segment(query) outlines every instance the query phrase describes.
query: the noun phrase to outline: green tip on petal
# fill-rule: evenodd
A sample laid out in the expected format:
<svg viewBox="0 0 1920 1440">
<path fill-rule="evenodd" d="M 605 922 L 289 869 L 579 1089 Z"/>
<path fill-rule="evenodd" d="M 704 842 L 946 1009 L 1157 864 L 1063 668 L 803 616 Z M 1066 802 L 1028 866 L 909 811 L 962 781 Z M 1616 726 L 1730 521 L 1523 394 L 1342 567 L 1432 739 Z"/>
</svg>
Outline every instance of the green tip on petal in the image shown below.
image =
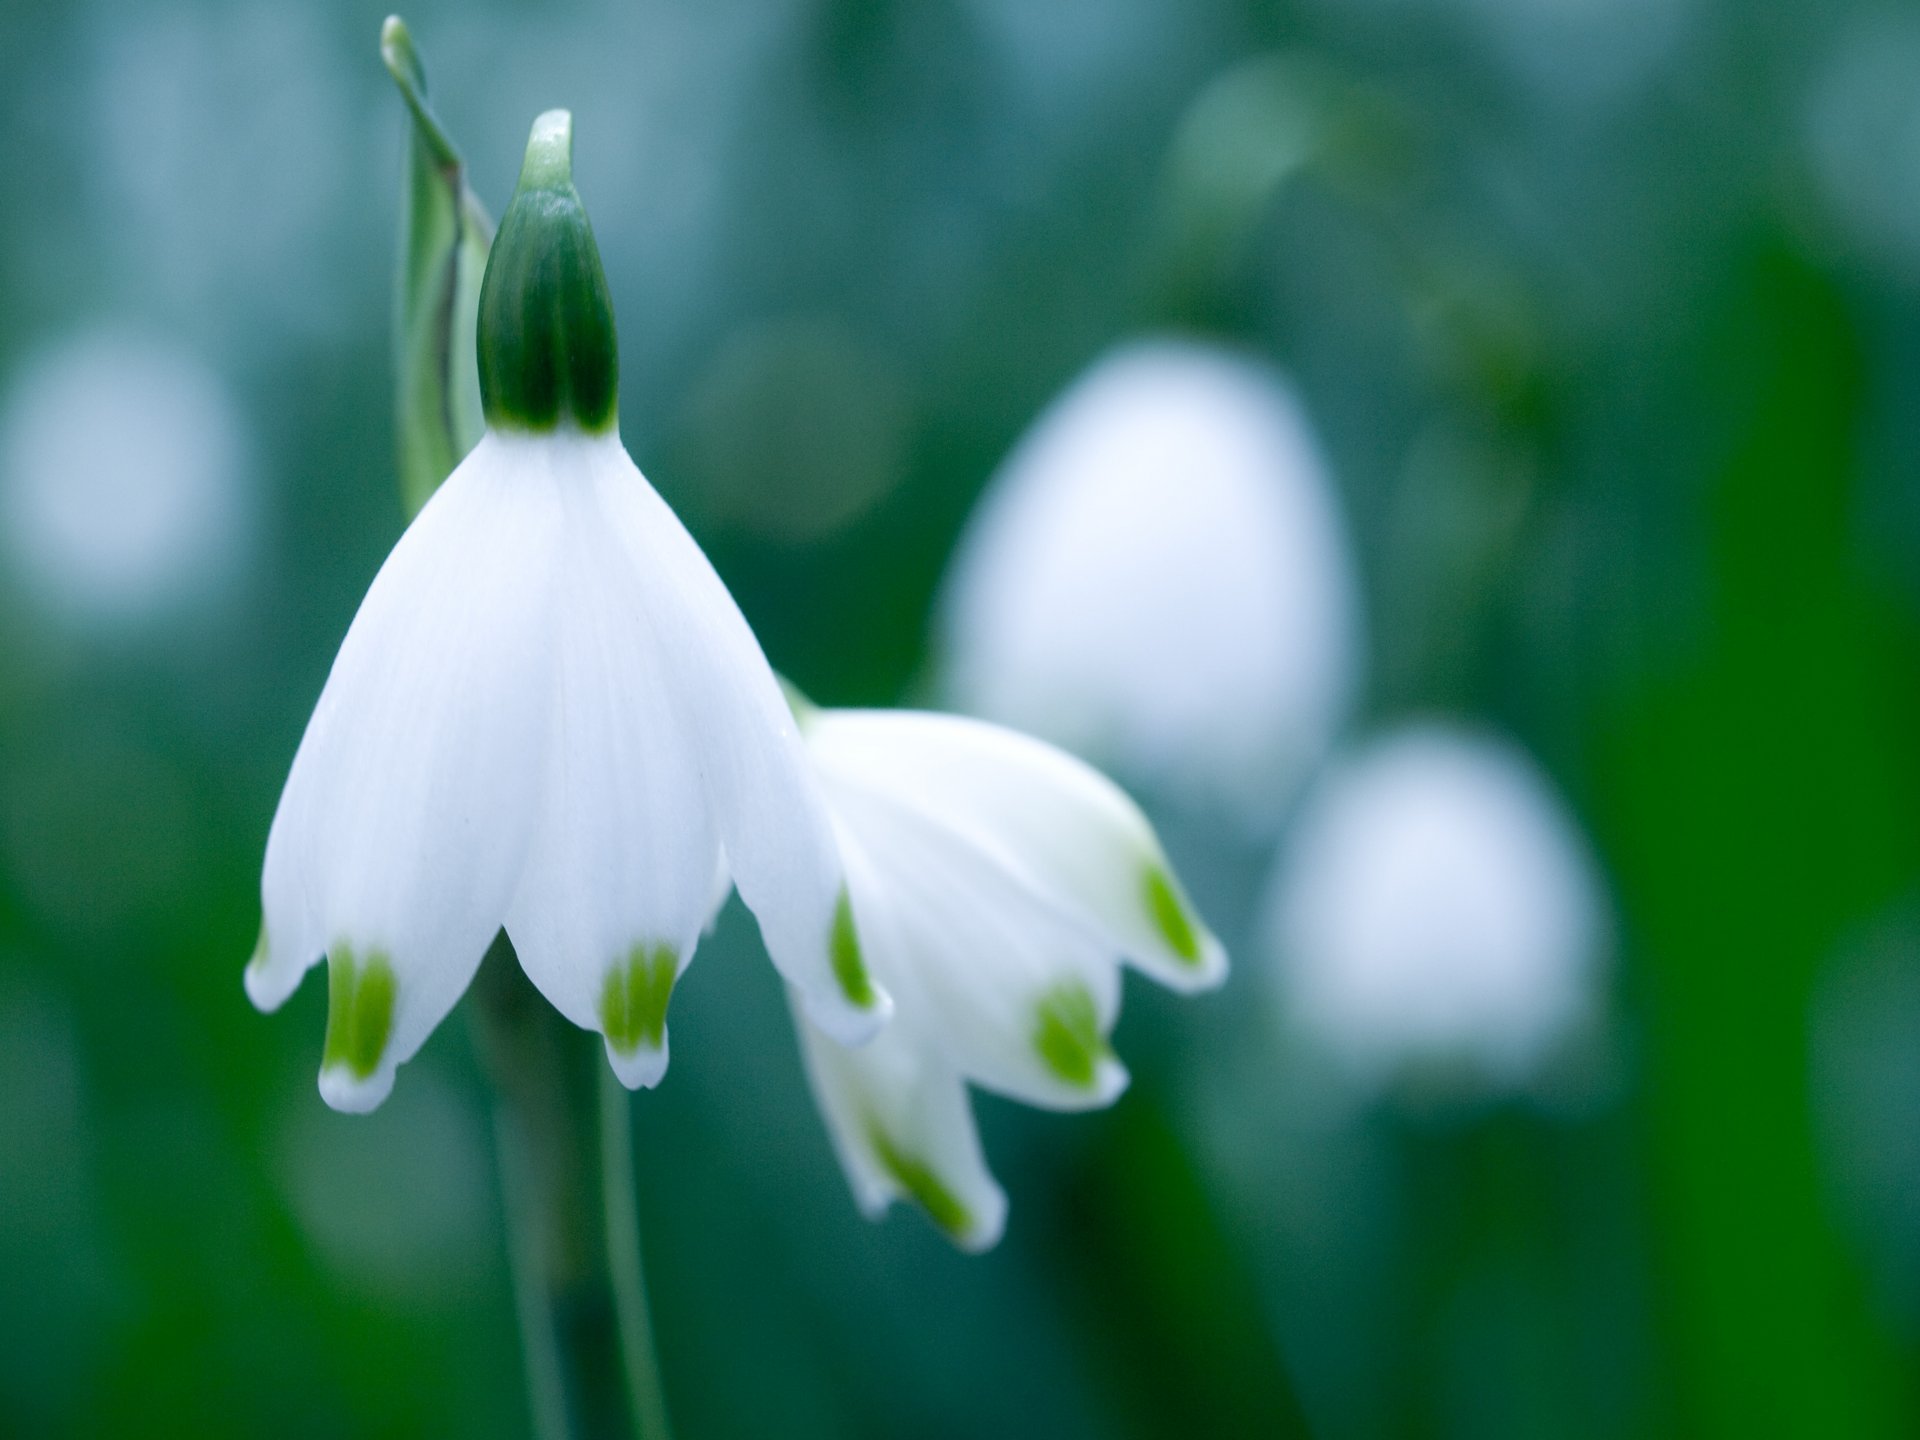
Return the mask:
<svg viewBox="0 0 1920 1440">
<path fill-rule="evenodd" d="M 1159 863 L 1150 863 L 1143 875 L 1144 900 L 1154 927 L 1176 957 L 1184 963 L 1197 966 L 1203 960 L 1200 933 L 1168 871 Z"/>
<path fill-rule="evenodd" d="M 1101 1034 L 1093 994 L 1083 983 L 1065 982 L 1045 994 L 1038 1007 L 1033 1042 L 1042 1061 L 1057 1078 L 1078 1089 L 1093 1089 L 1103 1064 L 1113 1052 Z"/>
<path fill-rule="evenodd" d="M 877 1160 L 890 1179 L 922 1210 L 936 1226 L 956 1241 L 964 1239 L 973 1226 L 973 1218 L 969 1210 L 926 1163 L 900 1150 L 880 1127 L 870 1128 L 869 1138 Z"/>
<path fill-rule="evenodd" d="M 571 179 L 572 119 L 568 111 L 553 110 L 540 115 L 532 127 L 519 183 L 492 246 L 480 295 L 477 341 L 481 398 L 487 424 L 497 429 L 544 432 L 569 424 L 590 432 L 609 432 L 617 423 L 617 346 L 611 301 L 597 245 L 584 207 Z"/>
<path fill-rule="evenodd" d="M 843 887 L 834 914 L 829 943 L 829 957 L 833 974 L 847 1000 L 860 1009 L 872 1009 L 877 999 L 865 962 L 848 891 Z"/>
<path fill-rule="evenodd" d="M 658 1051 L 664 1040 L 667 1009 L 678 971 L 677 958 L 672 948 L 664 944 L 636 945 L 623 963 L 617 964 L 606 976 L 598 1009 L 605 1038 L 618 1055 L 631 1055 L 644 1046 Z"/>
<path fill-rule="evenodd" d="M 369 952 L 363 963 L 357 961 L 350 947 L 338 944 L 328 954 L 329 986 L 329 1010 L 321 1069 L 343 1067 L 359 1080 L 367 1080 L 377 1070 L 390 1035 L 397 988 L 396 978 L 388 958 L 379 951 Z"/>
</svg>

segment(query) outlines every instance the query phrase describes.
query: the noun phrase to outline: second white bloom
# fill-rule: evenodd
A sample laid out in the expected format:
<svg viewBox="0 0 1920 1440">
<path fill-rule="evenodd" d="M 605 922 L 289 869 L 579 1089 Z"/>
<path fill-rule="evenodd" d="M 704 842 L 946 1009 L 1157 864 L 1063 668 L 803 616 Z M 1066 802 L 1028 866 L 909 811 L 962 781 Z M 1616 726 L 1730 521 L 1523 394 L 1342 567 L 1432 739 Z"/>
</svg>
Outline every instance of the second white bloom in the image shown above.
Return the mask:
<svg viewBox="0 0 1920 1440">
<path fill-rule="evenodd" d="M 1037 1106 L 1078 1110 L 1111 1103 L 1127 1079 L 1108 1042 L 1119 1009 L 1122 961 L 1183 992 L 1212 987 L 1225 976 L 1225 952 L 1196 916 L 1145 817 L 1119 789 L 1090 767 L 1047 744 L 987 723 L 931 713 L 803 709 L 802 730 L 835 820 L 866 955 L 896 1004 L 891 1023 L 874 1041 L 855 1050 L 836 1042 L 805 1008 L 799 1024 L 810 1077 L 857 1199 L 873 1215 L 897 1198 L 912 1198 L 958 1243 L 975 1250 L 995 1243 L 1007 1203 L 984 1162 L 966 1091 L 967 1081 Z"/>
</svg>

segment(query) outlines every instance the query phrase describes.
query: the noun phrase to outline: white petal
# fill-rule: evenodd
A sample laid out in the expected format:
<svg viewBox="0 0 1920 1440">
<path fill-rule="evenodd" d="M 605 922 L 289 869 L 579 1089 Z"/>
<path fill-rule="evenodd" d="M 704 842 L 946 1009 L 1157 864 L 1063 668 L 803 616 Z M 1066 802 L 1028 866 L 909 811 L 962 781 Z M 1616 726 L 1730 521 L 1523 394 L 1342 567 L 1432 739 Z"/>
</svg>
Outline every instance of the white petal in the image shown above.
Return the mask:
<svg viewBox="0 0 1920 1440">
<path fill-rule="evenodd" d="M 245 989 L 252 1003 L 263 1012 L 277 1010 L 297 988 L 309 968 L 321 959 L 325 944 L 312 915 L 290 836 L 305 829 L 305 801 L 312 789 L 308 783 L 295 784 L 295 778 L 306 779 L 297 761 L 276 811 L 267 841 L 262 880 L 262 924 L 256 949 L 244 972 Z"/>
<path fill-rule="evenodd" d="M 1126 1085 L 1127 1075 L 1108 1044 L 1120 1001 L 1120 972 L 1109 946 L 1042 903 L 992 861 L 946 831 L 923 824 L 917 815 L 839 786 L 832 793 L 853 883 L 854 906 L 878 974 L 899 993 L 899 1009 L 921 1033 L 932 1036 L 962 1073 L 978 1084 L 1041 1107 L 1084 1110 L 1110 1103 Z"/>
<path fill-rule="evenodd" d="M 1008 1201 L 986 1166 L 964 1080 L 934 1045 L 895 1018 L 874 1040 L 856 1048 L 839 1045 L 810 1022 L 796 1000 L 795 1021 L 814 1098 L 828 1124 L 838 1158 L 863 1213 L 877 1220 L 897 1198 L 915 1202 L 957 1245 L 972 1252 L 993 1247 L 1003 1231 Z"/>
<path fill-rule="evenodd" d="M 1122 790 L 1091 767 L 1048 744 L 993 724 L 929 712 L 824 710 L 808 718 L 805 737 L 818 765 L 835 780 L 912 809 L 928 824 L 948 828 L 1000 864 L 1043 899 L 1093 932 L 1154 979 L 1185 992 L 1210 988 L 1226 978 L 1226 953 L 1188 902 L 1148 820 Z"/>
<path fill-rule="evenodd" d="M 615 442 L 603 449 L 598 476 L 601 502 L 646 587 L 646 603 L 717 824 L 734 884 L 756 917 L 771 957 L 788 981 L 800 989 L 813 1019 L 837 1039 L 856 1044 L 874 1033 L 890 1011 L 890 1000 L 868 975 L 846 901 L 845 879 L 830 823 L 781 690 L 738 607 L 696 543 Z"/>
<path fill-rule="evenodd" d="M 522 865 L 534 810 L 546 729 L 552 565 L 560 518 L 550 468 L 538 446 L 489 436 L 454 473 L 405 533 L 380 571 L 348 632 L 295 760 L 271 836 L 264 884 L 267 952 L 248 988 L 262 1004 L 277 1003 L 324 945 L 331 959 L 329 1036 L 321 1074 L 321 1092 L 336 1109 L 370 1110 L 390 1091 L 395 1068 L 409 1058 L 463 992 L 502 919 Z"/>
<path fill-rule="evenodd" d="M 555 1006 L 577 1025 L 603 1033 L 614 1070 L 628 1087 L 657 1085 L 667 1064 L 666 1007 L 674 980 L 684 969 L 713 910 L 712 894 L 721 851 L 688 737 L 668 687 L 672 683 L 626 553 L 610 534 L 586 474 L 566 490 L 565 574 L 559 580 L 552 724 L 542 813 L 506 926 L 528 975 Z"/>
</svg>

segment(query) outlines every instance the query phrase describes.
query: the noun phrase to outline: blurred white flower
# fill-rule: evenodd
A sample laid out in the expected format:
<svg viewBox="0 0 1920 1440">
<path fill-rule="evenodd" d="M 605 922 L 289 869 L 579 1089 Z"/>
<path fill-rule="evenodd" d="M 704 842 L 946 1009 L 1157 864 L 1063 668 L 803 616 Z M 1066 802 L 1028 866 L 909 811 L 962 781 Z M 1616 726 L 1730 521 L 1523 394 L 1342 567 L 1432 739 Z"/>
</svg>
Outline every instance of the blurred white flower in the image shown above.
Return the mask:
<svg viewBox="0 0 1920 1440">
<path fill-rule="evenodd" d="M 1270 825 L 1308 766 L 1323 752 L 1349 708 L 1360 669 L 1359 601 L 1348 546 L 1326 469 L 1296 400 L 1276 373 L 1253 360 L 1191 342 L 1157 341 L 1130 345 L 1101 360 L 1042 416 L 997 474 L 958 548 L 944 599 L 945 686 L 956 707 L 1038 734 L 1171 791 Z"/>
<path fill-rule="evenodd" d="M 716 879 L 728 875 L 758 919 L 774 964 L 806 997 L 812 1019 L 848 1042 L 870 1036 L 889 1008 L 865 971 L 835 837 L 781 691 L 740 611 L 694 540 L 633 464 L 619 440 L 614 322 L 598 251 L 571 178 L 571 119 L 563 111 L 536 120 L 519 186 L 490 254 L 476 325 L 485 435 L 428 501 L 382 567 L 347 634 L 297 753 L 266 844 L 261 943 L 245 974 L 249 996 L 264 1010 L 280 1006 L 324 953 L 329 969 L 329 1016 L 319 1087 L 336 1109 L 371 1110 L 466 987 L 503 924 L 530 979 L 570 1021 L 603 1034 L 614 1070 L 628 1086 L 657 1084 L 667 1065 L 666 1011 L 672 990 L 713 910 Z"/>
<path fill-rule="evenodd" d="M 954 1241 L 971 1250 L 989 1247 L 1002 1232 L 1007 1200 L 986 1167 L 965 1088 L 968 1081 L 1034 1105 L 1063 1110 L 1105 1106 L 1125 1087 L 1126 1074 L 1107 1041 L 1117 1017 L 1123 959 L 1163 984 L 1189 992 L 1218 985 L 1227 973 L 1225 953 L 1192 909 L 1145 817 L 1119 789 L 1088 766 L 1038 741 L 979 721 L 921 712 L 815 710 L 800 704 L 801 730 L 834 816 L 867 958 L 895 1002 L 894 1018 L 878 1038 L 855 1050 L 835 1042 L 796 1005 L 796 1017 L 813 1089 L 858 1202 L 875 1217 L 897 1198 L 912 1198 Z"/>
<path fill-rule="evenodd" d="M 1463 1063 L 1496 1088 L 1521 1087 L 1558 1044 L 1593 1016 L 1607 931 L 1599 879 L 1588 846 L 1549 783 L 1524 753 L 1501 741 L 1422 724 L 1387 735 L 1331 769 L 1306 800 L 1277 872 L 1267 919 L 1287 1012 L 1365 1084 L 1386 1081 L 1405 1062 Z"/>
<path fill-rule="evenodd" d="M 0 422 L 0 524 L 10 567 L 48 609 L 84 623 L 124 627 L 209 595 L 236 573 L 250 535 L 252 505 L 242 474 L 242 427 L 235 405 L 220 378 L 192 354 L 151 339 L 105 331 L 69 339 L 31 359 L 11 387 Z"/>
</svg>

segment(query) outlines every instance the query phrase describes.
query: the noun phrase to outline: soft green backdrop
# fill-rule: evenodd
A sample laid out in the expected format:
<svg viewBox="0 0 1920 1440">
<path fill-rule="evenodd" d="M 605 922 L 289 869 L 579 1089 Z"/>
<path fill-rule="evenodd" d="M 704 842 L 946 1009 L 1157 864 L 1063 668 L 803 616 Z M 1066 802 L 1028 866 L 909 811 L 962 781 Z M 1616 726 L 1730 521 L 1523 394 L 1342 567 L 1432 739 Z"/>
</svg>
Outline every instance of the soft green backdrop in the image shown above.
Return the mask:
<svg viewBox="0 0 1920 1440">
<path fill-rule="evenodd" d="M 1374 658 L 1363 723 L 1437 710 L 1504 727 L 1539 755 L 1595 838 L 1619 916 L 1614 1036 L 1577 1101 L 1325 1107 L 1300 1094 L 1247 932 L 1266 852 L 1171 816 L 1175 853 L 1239 959 L 1227 992 L 1190 1005 L 1135 984 L 1118 1038 L 1136 1081 L 1113 1112 L 1071 1120 L 980 1102 L 990 1155 L 1014 1202 L 1007 1240 L 985 1259 L 956 1256 L 914 1215 L 858 1219 L 807 1097 L 778 986 L 737 906 L 679 990 L 669 1080 L 635 1102 L 645 1243 L 671 1400 L 682 1435 L 1890 1436 L 1920 1428 L 1920 612 L 1920 8 L 1855 0 L 657 0 L 617 5 L 423 4 L 408 13 L 443 116 L 497 214 L 534 112 L 564 103 L 621 322 L 625 440 L 712 553 L 777 664 L 823 702 L 891 702 L 926 692 L 930 605 L 956 531 L 999 458 L 1050 396 L 1110 343 L 1153 327 L 1237 338 L 1291 372 L 1327 444 L 1360 552 Z M 314 1093 L 324 986 L 264 1019 L 241 996 L 266 821 L 339 637 L 403 520 L 391 449 L 387 329 L 404 118 L 375 49 L 382 10 L 354 0 L 0 0 L 0 406 L 40 357 L 81 334 L 137 335 L 212 369 L 237 415 L 244 503 L 216 582 L 164 614 L 73 615 L 10 556 L 0 582 L 0 1434 L 515 1436 L 526 1427 L 483 1091 L 458 1013 L 370 1120 L 332 1115 Z M 1222 213 L 1167 158 L 1207 87 L 1238 72 L 1308 105 L 1318 142 L 1297 165 L 1298 115 L 1258 104 L 1227 126 L 1256 199 Z"/>
</svg>

